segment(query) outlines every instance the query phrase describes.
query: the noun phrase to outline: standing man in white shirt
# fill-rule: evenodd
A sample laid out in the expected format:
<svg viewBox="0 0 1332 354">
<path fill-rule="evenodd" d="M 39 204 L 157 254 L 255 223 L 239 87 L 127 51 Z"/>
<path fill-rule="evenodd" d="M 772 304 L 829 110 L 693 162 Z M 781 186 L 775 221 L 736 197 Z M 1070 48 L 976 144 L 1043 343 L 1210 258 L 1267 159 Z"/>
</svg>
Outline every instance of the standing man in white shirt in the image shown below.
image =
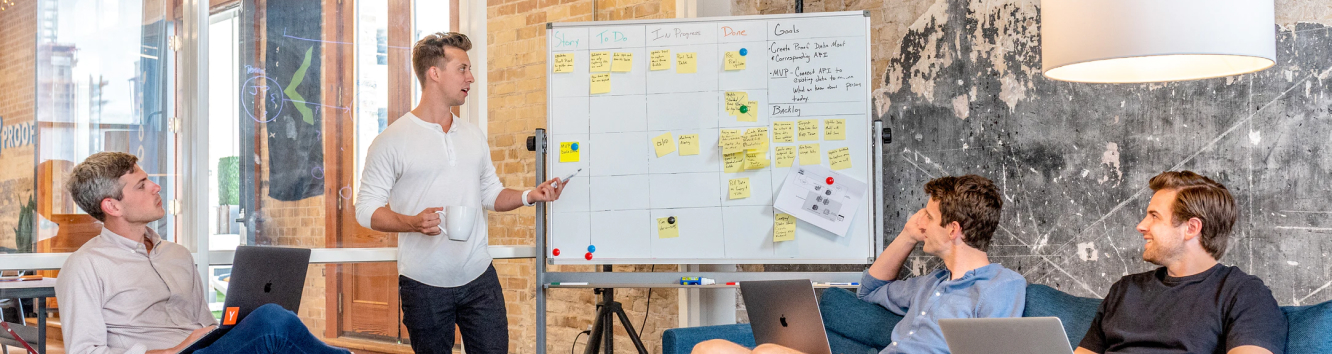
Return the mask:
<svg viewBox="0 0 1332 354">
<path fill-rule="evenodd" d="M 454 325 L 458 325 L 469 354 L 508 353 L 507 315 L 501 287 L 488 250 L 486 213 L 477 211 L 469 237 L 464 241 L 455 241 L 441 234 L 441 220 L 436 212 L 449 205 L 498 211 L 506 211 L 558 199 L 562 188 L 557 178 L 546 181 L 532 190 L 522 191 L 504 188 L 496 175 L 486 137 L 478 127 L 458 119 L 451 113 L 451 107 L 463 105 L 474 80 L 467 52 L 473 45 L 464 34 L 450 32 L 430 34 L 416 43 L 412 51 L 412 63 L 421 86 L 421 100 L 418 106 L 385 129 L 369 146 L 356 205 L 358 223 L 377 231 L 399 233 L 398 262 L 400 296 L 404 322 L 415 353 L 451 353 L 454 342 Z"/>
</svg>

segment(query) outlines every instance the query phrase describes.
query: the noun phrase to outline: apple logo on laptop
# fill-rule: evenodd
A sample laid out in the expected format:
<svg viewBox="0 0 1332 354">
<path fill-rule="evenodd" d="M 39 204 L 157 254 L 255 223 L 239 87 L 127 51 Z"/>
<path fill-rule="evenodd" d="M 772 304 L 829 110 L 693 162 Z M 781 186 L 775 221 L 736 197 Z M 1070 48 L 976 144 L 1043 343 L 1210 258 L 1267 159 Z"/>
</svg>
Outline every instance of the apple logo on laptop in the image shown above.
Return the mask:
<svg viewBox="0 0 1332 354">
<path fill-rule="evenodd" d="M 265 284 L 264 288 L 264 292 L 266 293 L 270 293 L 272 284 L 273 283 L 269 282 Z"/>
<path fill-rule="evenodd" d="M 788 323 L 783 313 L 779 319 L 779 321 L 783 328 L 784 327 L 788 327 Z"/>
</svg>

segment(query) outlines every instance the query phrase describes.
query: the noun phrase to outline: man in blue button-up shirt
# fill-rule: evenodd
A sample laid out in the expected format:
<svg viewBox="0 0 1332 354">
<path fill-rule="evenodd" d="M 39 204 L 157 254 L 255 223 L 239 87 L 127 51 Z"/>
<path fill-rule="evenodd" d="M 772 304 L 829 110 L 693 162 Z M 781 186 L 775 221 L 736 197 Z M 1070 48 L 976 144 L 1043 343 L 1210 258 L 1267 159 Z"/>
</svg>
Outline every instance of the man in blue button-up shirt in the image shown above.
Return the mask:
<svg viewBox="0 0 1332 354">
<path fill-rule="evenodd" d="M 878 304 L 905 318 L 893 328 L 892 343 L 880 353 L 950 353 L 938 324 L 940 318 L 1021 317 L 1025 301 L 1026 280 L 1019 274 L 989 261 L 986 253 L 999 220 L 1003 202 L 997 189 L 989 179 L 974 175 L 958 177 L 941 177 L 928 182 L 924 188 L 930 198 L 926 206 L 911 217 L 901 232 L 863 275 L 858 295 L 862 300 Z M 897 280 L 901 267 L 919 242 L 924 252 L 940 258 L 946 268 L 909 279 Z"/>
</svg>

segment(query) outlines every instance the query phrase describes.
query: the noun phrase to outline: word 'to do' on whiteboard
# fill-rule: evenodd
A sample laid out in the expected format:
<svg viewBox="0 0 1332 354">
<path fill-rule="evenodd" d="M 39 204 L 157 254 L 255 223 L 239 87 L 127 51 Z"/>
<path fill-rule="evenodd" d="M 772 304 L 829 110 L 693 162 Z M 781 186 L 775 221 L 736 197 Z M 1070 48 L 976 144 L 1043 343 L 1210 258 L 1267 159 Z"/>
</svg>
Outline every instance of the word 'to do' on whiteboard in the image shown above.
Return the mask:
<svg viewBox="0 0 1332 354">
<path fill-rule="evenodd" d="M 871 134 L 870 18 L 863 12 L 826 13 L 603 22 L 553 23 L 548 26 L 546 176 L 566 176 L 582 168 L 558 201 L 547 204 L 547 257 L 554 264 L 865 264 L 878 255 L 880 222 L 874 194 L 865 196 L 843 237 L 777 211 L 773 204 L 791 170 L 813 163 L 870 186 L 882 184 L 873 158 L 881 149 Z M 819 146 L 819 154 L 792 162 L 801 145 Z M 749 139 L 737 147 L 735 131 Z M 733 152 L 724 156 L 723 144 Z"/>
</svg>

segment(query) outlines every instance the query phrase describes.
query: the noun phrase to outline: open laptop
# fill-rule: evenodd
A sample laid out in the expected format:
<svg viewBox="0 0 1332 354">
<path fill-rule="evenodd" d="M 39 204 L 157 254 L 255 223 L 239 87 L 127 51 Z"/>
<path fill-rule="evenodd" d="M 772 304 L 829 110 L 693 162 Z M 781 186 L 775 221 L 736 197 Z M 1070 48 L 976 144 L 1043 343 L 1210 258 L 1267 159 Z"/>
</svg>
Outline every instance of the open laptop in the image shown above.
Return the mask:
<svg viewBox="0 0 1332 354">
<path fill-rule="evenodd" d="M 211 345 L 228 332 L 251 312 L 261 306 L 271 303 L 277 304 L 293 312 L 298 312 L 311 252 L 307 249 L 264 246 L 239 246 L 234 253 L 232 271 L 228 286 L 221 323 L 213 330 L 179 353 L 191 353 Z"/>
<path fill-rule="evenodd" d="M 960 319 L 939 319 L 939 325 L 951 352 L 955 354 L 1022 354 L 1037 353 L 1060 354 L 1073 354 L 1072 348 L 1068 340 L 1061 322 L 1057 317 L 1023 317 L 1021 318 L 982 318 Z"/>
<path fill-rule="evenodd" d="M 740 282 L 741 292 L 756 343 L 761 344 L 772 343 L 810 354 L 830 354 L 831 351 L 814 291 L 810 280 L 750 281 Z"/>
</svg>

